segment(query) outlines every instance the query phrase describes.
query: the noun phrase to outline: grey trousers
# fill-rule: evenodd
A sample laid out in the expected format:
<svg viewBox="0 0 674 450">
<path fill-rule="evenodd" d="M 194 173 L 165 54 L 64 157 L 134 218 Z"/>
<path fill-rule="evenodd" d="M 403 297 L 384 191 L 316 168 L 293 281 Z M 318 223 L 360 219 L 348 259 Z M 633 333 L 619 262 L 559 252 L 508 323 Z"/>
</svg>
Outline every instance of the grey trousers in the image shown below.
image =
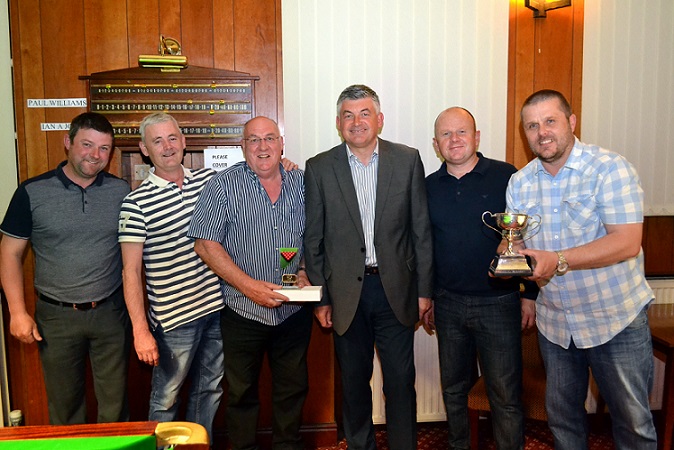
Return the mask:
<svg viewBox="0 0 674 450">
<path fill-rule="evenodd" d="M 130 323 L 121 288 L 116 293 L 94 309 L 79 311 L 72 308 L 53 305 L 41 300 L 37 301 L 35 317 L 39 332 L 44 339 L 38 343 L 47 394 L 50 423 L 57 425 L 86 423 L 85 377 L 85 365 L 88 357 L 91 364 L 95 392 L 98 405 L 98 422 L 108 422 L 125 421 L 129 419 L 127 395 L 127 383 L 128 365 L 131 336 Z"/>
</svg>

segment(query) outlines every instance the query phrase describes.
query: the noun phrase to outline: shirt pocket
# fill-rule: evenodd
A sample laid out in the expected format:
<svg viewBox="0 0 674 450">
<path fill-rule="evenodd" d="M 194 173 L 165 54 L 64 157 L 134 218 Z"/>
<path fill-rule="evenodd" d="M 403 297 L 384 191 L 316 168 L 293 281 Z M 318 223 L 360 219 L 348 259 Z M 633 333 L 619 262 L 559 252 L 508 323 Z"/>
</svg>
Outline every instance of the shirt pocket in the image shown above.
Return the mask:
<svg viewBox="0 0 674 450">
<path fill-rule="evenodd" d="M 563 200 L 564 222 L 564 226 L 572 230 L 583 230 L 595 227 L 598 220 L 598 216 L 595 212 L 597 207 L 595 198 L 591 195 L 582 195 Z"/>
</svg>

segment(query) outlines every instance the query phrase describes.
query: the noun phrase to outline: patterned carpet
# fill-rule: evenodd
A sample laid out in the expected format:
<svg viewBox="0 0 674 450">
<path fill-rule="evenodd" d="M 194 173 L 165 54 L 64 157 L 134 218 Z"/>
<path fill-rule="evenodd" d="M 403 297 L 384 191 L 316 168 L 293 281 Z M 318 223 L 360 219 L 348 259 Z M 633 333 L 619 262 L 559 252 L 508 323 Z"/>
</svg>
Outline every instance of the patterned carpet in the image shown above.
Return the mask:
<svg viewBox="0 0 674 450">
<path fill-rule="evenodd" d="M 443 450 L 447 448 L 447 435 L 445 423 L 421 423 L 418 432 L 419 437 L 418 450 Z M 553 449 L 553 439 L 546 422 L 534 421 L 527 421 L 525 432 L 526 437 L 525 450 L 544 450 Z M 608 427 L 603 427 L 606 429 L 590 433 L 589 450 L 610 450 L 614 449 L 613 441 Z M 490 424 L 486 421 L 481 421 L 480 428 L 479 450 L 495 450 L 496 448 L 492 435 Z M 377 425 L 376 430 L 377 450 L 389 450 L 385 429 Z M 316 450 L 344 450 L 348 448 L 346 443 L 343 439 L 338 445 L 330 447 L 321 447 Z"/>
</svg>

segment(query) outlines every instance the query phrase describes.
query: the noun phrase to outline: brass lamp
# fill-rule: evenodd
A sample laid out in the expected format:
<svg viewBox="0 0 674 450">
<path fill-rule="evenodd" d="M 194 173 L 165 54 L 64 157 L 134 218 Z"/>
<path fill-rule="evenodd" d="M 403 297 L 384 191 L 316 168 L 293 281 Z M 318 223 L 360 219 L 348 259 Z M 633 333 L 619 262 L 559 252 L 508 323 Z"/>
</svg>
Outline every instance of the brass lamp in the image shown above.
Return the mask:
<svg viewBox="0 0 674 450">
<path fill-rule="evenodd" d="M 534 18 L 546 18 L 546 11 L 548 10 L 571 6 L 571 0 L 525 0 L 525 6 L 530 9 L 534 10 Z"/>
</svg>

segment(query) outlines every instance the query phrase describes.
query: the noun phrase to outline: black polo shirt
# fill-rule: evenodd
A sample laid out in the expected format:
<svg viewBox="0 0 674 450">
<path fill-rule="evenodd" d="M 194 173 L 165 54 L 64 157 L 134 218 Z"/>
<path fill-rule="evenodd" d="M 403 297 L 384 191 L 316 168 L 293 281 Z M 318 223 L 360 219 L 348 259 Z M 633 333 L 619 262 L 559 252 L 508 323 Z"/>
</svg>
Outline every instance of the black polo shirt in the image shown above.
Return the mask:
<svg viewBox="0 0 674 450">
<path fill-rule="evenodd" d="M 447 173 L 445 163 L 441 165 L 440 169 L 427 177 L 426 182 L 430 218 L 432 223 L 435 278 L 435 286 L 456 293 L 480 296 L 491 296 L 507 294 L 519 289 L 520 278 L 503 279 L 490 277 L 488 272 L 490 263 L 496 254 L 501 238 L 500 234 L 484 225 L 481 217 L 486 210 L 492 213 L 506 212 L 505 192 L 510 176 L 518 170 L 510 164 L 487 158 L 478 152 L 479 161 L 473 170 L 459 179 Z M 489 224 L 494 225 L 494 220 L 488 220 Z"/>
</svg>

